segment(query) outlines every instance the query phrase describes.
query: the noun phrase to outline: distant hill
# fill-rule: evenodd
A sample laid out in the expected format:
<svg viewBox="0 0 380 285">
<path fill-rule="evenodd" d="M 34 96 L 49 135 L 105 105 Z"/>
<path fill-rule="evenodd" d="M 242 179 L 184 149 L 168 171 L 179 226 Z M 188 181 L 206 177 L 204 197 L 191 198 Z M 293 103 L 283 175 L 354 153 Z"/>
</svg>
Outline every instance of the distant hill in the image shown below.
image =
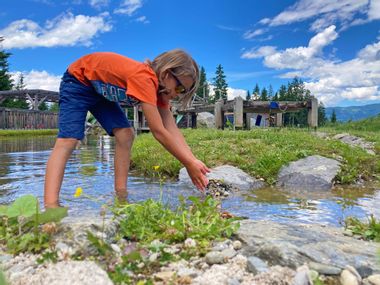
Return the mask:
<svg viewBox="0 0 380 285">
<path fill-rule="evenodd" d="M 375 116 L 379 114 L 380 114 L 380 103 L 376 104 L 372 104 L 360 106 L 338 107 L 326 107 L 326 116 L 329 120 L 333 111 L 334 109 L 335 111 L 338 122 L 339 121 L 345 122 L 350 120 L 355 121 Z"/>
</svg>

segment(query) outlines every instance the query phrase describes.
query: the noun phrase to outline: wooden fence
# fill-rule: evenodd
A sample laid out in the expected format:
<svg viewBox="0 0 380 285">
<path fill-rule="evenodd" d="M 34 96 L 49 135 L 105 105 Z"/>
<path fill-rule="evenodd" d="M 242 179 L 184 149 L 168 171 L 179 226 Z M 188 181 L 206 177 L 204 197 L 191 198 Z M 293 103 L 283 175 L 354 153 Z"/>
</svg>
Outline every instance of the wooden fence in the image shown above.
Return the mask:
<svg viewBox="0 0 380 285">
<path fill-rule="evenodd" d="M 5 108 L 0 107 L 0 129 L 53 129 L 58 128 L 58 113 L 45 111 L 29 110 Z"/>
</svg>

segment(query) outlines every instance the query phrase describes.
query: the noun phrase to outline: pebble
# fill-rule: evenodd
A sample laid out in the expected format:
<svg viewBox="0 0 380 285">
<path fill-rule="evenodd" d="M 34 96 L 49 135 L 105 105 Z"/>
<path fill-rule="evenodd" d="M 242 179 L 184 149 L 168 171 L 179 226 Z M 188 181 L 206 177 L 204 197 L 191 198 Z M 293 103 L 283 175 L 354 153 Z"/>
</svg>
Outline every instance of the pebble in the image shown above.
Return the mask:
<svg viewBox="0 0 380 285">
<path fill-rule="evenodd" d="M 224 261 L 224 256 L 221 252 L 217 251 L 212 251 L 208 253 L 207 253 L 205 257 L 205 261 L 210 265 L 217 264 L 222 264 Z"/>
<path fill-rule="evenodd" d="M 370 283 L 372 285 L 380 285 L 380 274 L 375 274 L 368 277 L 369 284 Z"/>
<path fill-rule="evenodd" d="M 232 245 L 235 250 L 240 250 L 242 247 L 242 243 L 238 240 L 234 240 L 236 241 L 233 241 Z"/>
</svg>

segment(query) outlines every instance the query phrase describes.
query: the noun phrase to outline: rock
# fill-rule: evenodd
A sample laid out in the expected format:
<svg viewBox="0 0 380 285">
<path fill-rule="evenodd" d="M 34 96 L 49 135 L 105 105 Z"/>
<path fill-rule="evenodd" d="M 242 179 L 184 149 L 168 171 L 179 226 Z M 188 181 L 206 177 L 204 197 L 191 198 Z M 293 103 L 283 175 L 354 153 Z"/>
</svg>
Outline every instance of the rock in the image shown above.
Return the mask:
<svg viewBox="0 0 380 285">
<path fill-rule="evenodd" d="M 217 251 L 212 251 L 208 253 L 207 253 L 205 257 L 205 261 L 210 265 L 216 264 L 220 264 L 224 262 L 224 256 L 221 252 Z"/>
<path fill-rule="evenodd" d="M 255 275 L 261 273 L 269 271 L 269 269 L 267 265 L 264 261 L 259 258 L 254 256 L 251 256 L 247 258 L 247 270 Z"/>
<path fill-rule="evenodd" d="M 163 272 L 159 272 L 155 274 L 154 275 L 155 279 L 163 281 L 167 281 L 166 282 L 170 280 L 175 274 L 175 272 L 173 271 L 161 271 Z"/>
<path fill-rule="evenodd" d="M 240 250 L 242 247 L 242 243 L 238 240 L 234 240 L 232 245 L 235 250 Z"/>
<path fill-rule="evenodd" d="M 293 285 L 313 285 L 313 281 L 311 280 L 309 268 L 305 265 L 301 266 L 302 267 L 297 268 L 296 274 L 293 280 Z"/>
<path fill-rule="evenodd" d="M 380 285 L 380 274 L 374 274 L 376 275 L 372 275 L 368 277 L 368 280 L 371 285 Z"/>
<path fill-rule="evenodd" d="M 201 127 L 208 128 L 215 128 L 215 116 L 212 114 L 208 112 L 202 112 L 197 114 L 197 127 L 203 128 Z"/>
<path fill-rule="evenodd" d="M 316 262 L 309 262 L 309 266 L 311 270 L 312 269 L 316 271 L 320 274 L 327 275 L 337 275 L 341 274 L 342 270 L 343 269 L 334 266 L 323 264 Z"/>
<path fill-rule="evenodd" d="M 362 280 L 358 280 L 357 276 L 350 271 L 351 270 L 345 269 L 344 269 L 341 274 L 340 279 L 341 284 L 344 285 L 360 285 L 361 281 Z"/>
<path fill-rule="evenodd" d="M 223 249 L 225 250 L 221 251 L 222 256 L 223 255 L 224 260 L 227 260 L 233 258 L 235 255 L 236 257 L 237 252 L 232 248 L 226 248 L 228 249 Z"/>
<path fill-rule="evenodd" d="M 113 283 L 109 278 L 106 272 L 93 262 L 89 261 L 66 261 L 62 262 L 59 262 L 55 264 L 49 264 L 45 267 L 41 267 L 32 275 L 23 275 L 23 278 L 19 279 L 16 284 L 34 285 L 41 284 L 60 285 L 64 284 L 77 285 L 90 285 L 97 284 L 112 285 Z"/>
<path fill-rule="evenodd" d="M 222 165 L 224 166 L 219 166 L 212 169 L 210 173 L 207 174 L 208 179 L 220 180 L 226 184 L 230 185 L 239 189 L 240 190 L 251 190 L 260 188 L 264 186 L 264 182 L 261 181 L 252 177 L 240 169 L 233 166 L 227 165 Z M 187 172 L 186 168 L 182 168 L 179 173 L 179 181 L 183 183 L 192 184 L 191 180 Z"/>
<path fill-rule="evenodd" d="M 273 221 L 264 221 L 242 220 L 240 223 L 240 227 L 236 234 L 236 239 L 239 239 L 245 245 L 241 251 L 242 254 L 249 257 L 254 256 L 259 257 L 270 265 L 279 265 L 292 268 L 296 268 L 306 263 L 310 268 L 318 271 L 322 274 L 340 274 L 341 270 L 349 263 L 358 269 L 364 266 L 368 269 L 370 268 L 374 274 L 380 273 L 380 269 L 378 266 L 377 247 L 376 243 L 370 242 L 349 237 L 343 235 L 343 229 L 329 226 L 294 223 L 288 223 L 284 224 Z"/>
<path fill-rule="evenodd" d="M 323 157 L 318 155 L 314 155 L 301 159 L 281 168 L 277 180 L 277 186 L 280 187 L 292 190 L 302 190 L 306 189 L 315 190 L 330 190 L 333 185 L 333 180 L 339 171 L 340 169 L 340 163 L 335 160 Z"/>
<path fill-rule="evenodd" d="M 342 133 L 334 136 L 333 138 L 341 141 L 342 142 L 354 147 L 359 147 L 366 151 L 369 154 L 374 155 L 376 154 L 374 148 L 374 143 L 365 141 L 364 139 L 351 135 L 347 133 Z"/>
</svg>

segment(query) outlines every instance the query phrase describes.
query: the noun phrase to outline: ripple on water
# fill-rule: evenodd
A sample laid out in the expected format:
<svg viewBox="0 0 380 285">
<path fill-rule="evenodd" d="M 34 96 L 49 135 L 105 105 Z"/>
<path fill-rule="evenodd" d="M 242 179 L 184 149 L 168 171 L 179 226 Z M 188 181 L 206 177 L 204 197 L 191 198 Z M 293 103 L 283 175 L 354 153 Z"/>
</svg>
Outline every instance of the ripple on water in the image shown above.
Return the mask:
<svg viewBox="0 0 380 285">
<path fill-rule="evenodd" d="M 292 193 L 273 188 L 262 189 L 251 191 L 243 195 L 233 195 L 222 202 L 223 209 L 237 215 L 256 220 L 273 220 L 288 223 L 298 222 L 339 225 L 346 216 L 356 216 L 362 219 L 370 214 L 380 217 L 380 189 L 373 187 L 369 187 L 365 189 L 355 188 L 343 188 L 321 193 Z M 82 145 L 80 149 L 75 151 L 68 162 L 61 191 L 61 200 L 64 205 L 69 206 L 69 215 L 98 214 L 101 203 L 114 200 L 113 191 L 113 142 L 108 138 L 103 138 L 99 141 L 92 141 L 86 146 Z M 55 137 L 35 138 L 8 139 L 0 144 L 0 204 L 8 204 L 21 195 L 32 194 L 43 200 L 43 193 L 45 169 Z M 159 199 L 162 191 L 163 201 L 173 206 L 178 205 L 180 195 L 187 197 L 192 195 L 198 196 L 202 195 L 194 188 L 174 182 L 168 182 L 161 186 L 158 182 L 131 175 L 128 180 L 129 194 L 129 202 L 136 202 L 143 201 L 149 198 Z M 101 202 L 93 201 L 85 198 L 75 199 L 73 195 L 77 187 L 82 187 L 85 193 L 94 197 Z"/>
</svg>

